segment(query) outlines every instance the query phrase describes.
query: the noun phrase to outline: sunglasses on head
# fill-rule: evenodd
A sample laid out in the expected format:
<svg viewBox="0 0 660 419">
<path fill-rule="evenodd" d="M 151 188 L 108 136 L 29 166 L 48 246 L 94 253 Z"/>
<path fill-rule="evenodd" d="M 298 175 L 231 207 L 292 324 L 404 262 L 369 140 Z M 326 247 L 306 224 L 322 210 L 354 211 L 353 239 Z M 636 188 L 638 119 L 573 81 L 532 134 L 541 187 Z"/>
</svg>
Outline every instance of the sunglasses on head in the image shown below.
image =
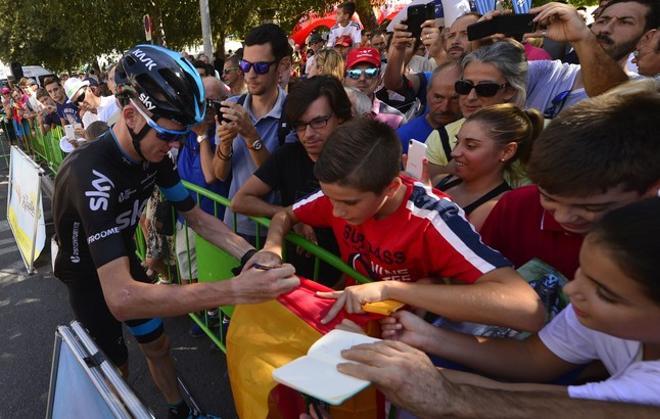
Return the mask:
<svg viewBox="0 0 660 419">
<path fill-rule="evenodd" d="M 468 95 L 473 88 L 477 95 L 481 97 L 492 97 L 496 95 L 499 90 L 503 89 L 508 86 L 508 83 L 500 84 L 490 82 L 486 83 L 473 84 L 472 82 L 464 80 L 458 80 L 455 84 L 455 91 L 460 95 Z"/>
<path fill-rule="evenodd" d="M 371 79 L 377 76 L 379 72 L 379 68 L 373 67 L 372 68 L 358 69 L 350 69 L 346 71 L 347 77 L 354 80 L 358 80 L 363 73 L 367 79 Z"/>
<path fill-rule="evenodd" d="M 261 75 L 268 73 L 272 65 L 278 62 L 277 60 L 269 62 L 264 62 L 262 61 L 253 63 L 243 59 L 241 59 L 238 65 L 242 72 L 247 74 L 251 68 L 254 68 L 255 73 Z"/>
<path fill-rule="evenodd" d="M 131 98 L 131 100 L 135 108 L 138 112 L 146 121 L 149 127 L 153 129 L 156 133 L 156 137 L 162 141 L 171 142 L 177 142 L 185 140 L 190 131 L 189 129 L 181 130 L 174 130 L 165 128 L 159 125 L 142 110 L 139 105 L 135 104 Z"/>
</svg>

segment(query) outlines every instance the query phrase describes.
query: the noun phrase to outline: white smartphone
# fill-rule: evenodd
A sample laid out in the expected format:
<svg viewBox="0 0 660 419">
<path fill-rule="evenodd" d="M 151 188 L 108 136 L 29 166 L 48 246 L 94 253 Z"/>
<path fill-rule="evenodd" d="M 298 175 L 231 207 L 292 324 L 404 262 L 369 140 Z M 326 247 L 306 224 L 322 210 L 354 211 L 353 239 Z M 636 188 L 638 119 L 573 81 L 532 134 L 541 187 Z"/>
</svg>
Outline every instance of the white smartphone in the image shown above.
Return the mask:
<svg viewBox="0 0 660 419">
<path fill-rule="evenodd" d="M 426 157 L 427 145 L 423 143 L 413 139 L 409 140 L 409 145 L 407 158 L 407 162 L 405 170 L 409 175 L 420 180 L 422 176 L 423 165 L 423 161 Z"/>
</svg>

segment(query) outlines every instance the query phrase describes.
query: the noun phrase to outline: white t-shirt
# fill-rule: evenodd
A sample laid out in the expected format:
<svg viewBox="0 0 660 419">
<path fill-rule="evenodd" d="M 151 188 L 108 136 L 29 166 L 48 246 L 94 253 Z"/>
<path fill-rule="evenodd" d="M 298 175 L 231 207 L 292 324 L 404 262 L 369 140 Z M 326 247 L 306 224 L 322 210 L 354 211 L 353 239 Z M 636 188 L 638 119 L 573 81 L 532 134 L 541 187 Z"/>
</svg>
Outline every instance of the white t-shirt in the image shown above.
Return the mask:
<svg viewBox="0 0 660 419">
<path fill-rule="evenodd" d="M 328 38 L 327 47 L 334 47 L 337 39 L 342 36 L 351 36 L 352 42 L 354 47 L 361 42 L 361 28 L 356 22 L 350 21 L 347 26 L 343 26 L 336 24 L 332 27 Z"/>
<path fill-rule="evenodd" d="M 583 364 L 596 360 L 602 361 L 612 377 L 603 381 L 567 387 L 570 398 L 579 398 L 660 406 L 660 360 L 650 361 L 642 361 L 643 347 L 640 342 L 622 339 L 587 328 L 579 322 L 571 305 L 569 305 L 549 324 L 539 332 L 539 337 L 549 350 L 565 361 L 574 364 Z"/>
<path fill-rule="evenodd" d="M 110 96 L 100 98 L 100 104 L 97 110 L 98 120 L 108 123 L 108 125 L 114 124 L 118 118 L 120 109 L 116 99 L 114 95 Z"/>
</svg>

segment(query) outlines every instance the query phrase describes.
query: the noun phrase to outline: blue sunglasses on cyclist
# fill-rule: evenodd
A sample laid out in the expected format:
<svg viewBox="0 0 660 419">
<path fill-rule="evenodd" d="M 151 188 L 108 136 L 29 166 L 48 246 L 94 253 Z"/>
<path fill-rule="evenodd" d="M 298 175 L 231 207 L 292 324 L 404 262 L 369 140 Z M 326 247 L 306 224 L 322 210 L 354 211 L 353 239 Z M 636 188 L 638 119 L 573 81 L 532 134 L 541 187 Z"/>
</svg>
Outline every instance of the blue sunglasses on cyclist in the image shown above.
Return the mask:
<svg viewBox="0 0 660 419">
<path fill-rule="evenodd" d="M 181 130 L 174 130 L 165 128 L 159 125 L 142 110 L 139 105 L 133 103 L 135 108 L 138 112 L 146 121 L 149 127 L 153 129 L 156 133 L 156 137 L 162 141 L 171 142 L 178 142 L 184 140 L 190 131 L 189 129 Z"/>
<path fill-rule="evenodd" d="M 269 62 L 264 62 L 262 61 L 253 63 L 243 59 L 240 59 L 238 65 L 243 73 L 247 74 L 251 68 L 254 68 L 255 73 L 259 75 L 267 74 L 269 71 L 272 65 L 278 62 L 278 60 L 273 61 Z"/>
<path fill-rule="evenodd" d="M 372 79 L 377 76 L 379 72 L 379 68 L 375 67 L 359 69 L 350 69 L 346 71 L 346 76 L 351 79 L 356 80 L 360 78 L 363 73 L 367 79 Z"/>
</svg>

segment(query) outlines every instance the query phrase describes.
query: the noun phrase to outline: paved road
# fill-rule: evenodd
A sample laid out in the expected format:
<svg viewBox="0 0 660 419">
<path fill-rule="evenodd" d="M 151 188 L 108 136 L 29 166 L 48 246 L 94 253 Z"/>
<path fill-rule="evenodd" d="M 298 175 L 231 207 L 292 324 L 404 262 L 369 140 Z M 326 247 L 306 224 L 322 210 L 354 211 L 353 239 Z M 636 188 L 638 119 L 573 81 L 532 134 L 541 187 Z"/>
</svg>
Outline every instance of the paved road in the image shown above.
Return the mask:
<svg viewBox="0 0 660 419">
<path fill-rule="evenodd" d="M 66 288 L 50 273 L 50 255 L 42 255 L 37 265 L 37 274 L 27 275 L 6 220 L 7 168 L 4 159 L 0 158 L 0 334 L 0 418 L 41 418 L 45 416 L 55 328 L 59 325 L 69 323 L 73 318 L 68 302 Z M 186 317 L 166 319 L 166 329 L 172 341 L 173 353 L 179 373 L 203 409 L 227 419 L 236 417 L 227 377 L 224 354 L 211 348 L 210 341 L 205 338 L 194 339 L 187 334 L 191 321 Z M 130 375 L 128 382 L 138 395 L 155 413 L 158 418 L 167 418 L 164 402 L 151 380 L 144 360 L 134 340 L 127 338 L 130 355 Z"/>
</svg>

